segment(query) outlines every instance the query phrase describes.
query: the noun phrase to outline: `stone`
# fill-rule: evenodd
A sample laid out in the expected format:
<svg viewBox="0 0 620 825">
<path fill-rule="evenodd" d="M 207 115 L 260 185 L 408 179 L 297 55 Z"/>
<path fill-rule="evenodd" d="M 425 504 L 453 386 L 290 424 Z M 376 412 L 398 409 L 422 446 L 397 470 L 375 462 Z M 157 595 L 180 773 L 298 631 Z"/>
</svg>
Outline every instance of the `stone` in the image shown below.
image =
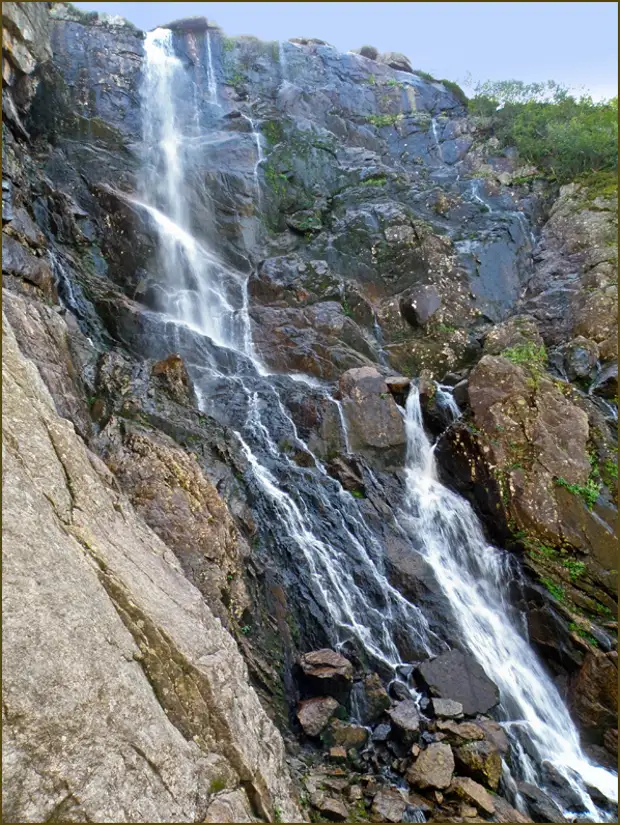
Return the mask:
<svg viewBox="0 0 620 825">
<path fill-rule="evenodd" d="M 324 797 L 316 807 L 329 821 L 343 822 L 348 820 L 349 816 L 349 811 L 343 801 L 330 797 Z"/>
<path fill-rule="evenodd" d="M 364 724 L 370 724 L 377 721 L 391 705 L 391 701 L 386 690 L 383 685 L 379 676 L 375 673 L 365 675 L 363 683 L 365 697 L 364 718 Z"/>
<path fill-rule="evenodd" d="M 489 332 L 485 338 L 483 350 L 483 354 L 498 356 L 507 349 L 530 344 L 538 348 L 544 346 L 544 341 L 538 329 L 537 321 L 532 316 L 524 315 L 516 315 L 494 326 Z"/>
<path fill-rule="evenodd" d="M 480 717 L 476 719 L 475 724 L 482 729 L 487 740 L 493 744 L 498 750 L 502 757 L 508 753 L 510 746 L 508 738 L 502 726 L 494 720 Z"/>
<path fill-rule="evenodd" d="M 517 781 L 517 789 L 524 798 L 525 802 L 534 821 L 541 821 L 547 823 L 562 823 L 568 821 L 563 815 L 561 810 L 550 797 L 537 787 L 527 782 Z"/>
<path fill-rule="evenodd" d="M 438 730 L 445 732 L 455 739 L 460 745 L 460 741 L 481 740 L 485 739 L 485 733 L 478 723 L 470 722 L 463 722 L 459 723 L 449 720 L 439 720 L 437 723 Z"/>
<path fill-rule="evenodd" d="M 225 788 L 244 784 L 261 816 L 270 820 L 276 807 L 285 821 L 303 821 L 293 794 L 281 736 L 261 706 L 235 642 L 207 606 L 198 590 L 186 579 L 174 554 L 140 519 L 101 460 L 88 450 L 71 423 L 57 415 L 52 399 L 33 363 L 23 358 L 9 324 L 3 316 L 3 621 L 5 633 L 3 652 L 4 817 L 17 821 L 44 821 L 55 815 L 74 821 L 194 821 L 206 815 L 211 784 L 225 776 Z M 67 786 L 77 789 L 77 796 L 67 795 Z"/>
<path fill-rule="evenodd" d="M 345 762 L 347 759 L 347 753 L 344 747 L 340 746 L 332 746 L 329 750 L 329 757 L 332 761 L 341 762 Z"/>
<path fill-rule="evenodd" d="M 374 742 L 386 742 L 390 735 L 392 730 L 391 725 L 387 724 L 381 724 L 376 727 L 371 736 L 371 740 Z"/>
<path fill-rule="evenodd" d="M 419 286 L 407 292 L 400 300 L 400 311 L 404 319 L 413 327 L 424 327 L 440 308 L 442 303 L 440 294 L 435 286 Z"/>
<path fill-rule="evenodd" d="M 485 814 L 492 815 L 495 811 L 494 799 L 482 786 L 470 778 L 462 777 L 455 777 L 450 786 L 449 793 L 459 796 L 467 802 L 482 810 Z"/>
<path fill-rule="evenodd" d="M 341 376 L 339 384 L 344 415 L 347 423 L 349 442 L 352 451 L 359 452 L 373 456 L 382 455 L 386 462 L 403 461 L 406 438 L 403 419 L 398 407 L 383 378 L 375 367 L 363 367 L 347 371 Z"/>
<path fill-rule="evenodd" d="M 530 823 L 534 820 L 512 807 L 505 799 L 500 796 L 492 797 L 495 808 L 494 818 L 497 823 Z"/>
<path fill-rule="evenodd" d="M 339 704 L 336 700 L 331 697 L 317 697 L 300 702 L 298 707 L 297 714 L 299 722 L 306 734 L 312 737 L 317 737 L 326 727 L 330 719 L 338 708 Z"/>
<path fill-rule="evenodd" d="M 359 54 L 371 60 L 376 61 L 379 54 L 378 50 L 372 46 L 365 45 L 359 50 Z"/>
<path fill-rule="evenodd" d="M 325 737 L 330 744 L 343 747 L 348 753 L 351 749 L 358 750 L 364 746 L 368 738 L 368 731 L 364 726 L 346 723 L 338 719 L 332 719 L 326 732 Z"/>
<path fill-rule="evenodd" d="M 218 793 L 209 806 L 205 817 L 203 821 L 207 823 L 220 823 L 224 822 L 245 823 L 255 822 L 258 820 L 253 816 L 251 805 L 244 790 L 239 789 L 234 791 L 223 793 Z"/>
<path fill-rule="evenodd" d="M 396 823 L 401 822 L 407 803 L 404 797 L 397 790 L 388 789 L 381 790 L 375 795 L 371 809 L 371 821 L 382 823 L 389 822 Z"/>
<path fill-rule="evenodd" d="M 329 695 L 340 701 L 347 698 L 352 686 L 353 667 L 350 661 L 340 654 L 330 649 L 322 649 L 303 654 L 299 661 L 303 684 L 309 692 Z"/>
<path fill-rule="evenodd" d="M 419 788 L 447 789 L 450 785 L 455 766 L 454 757 L 450 746 L 443 743 L 435 743 L 428 746 L 419 756 L 407 773 L 407 781 Z"/>
<path fill-rule="evenodd" d="M 434 714 L 438 717 L 444 719 L 453 719 L 462 716 L 463 712 L 463 706 L 458 702 L 448 699 L 435 698 L 431 700 Z"/>
<path fill-rule="evenodd" d="M 589 377 L 595 368 L 599 358 L 599 347 L 595 342 L 581 336 L 578 336 L 564 346 L 564 363 L 566 374 L 570 381 Z"/>
<path fill-rule="evenodd" d="M 415 677 L 423 684 L 433 697 L 451 699 L 460 703 L 465 714 L 485 713 L 499 703 L 499 689 L 486 675 L 481 665 L 469 654 L 465 655 L 460 650 L 452 650 L 433 659 L 418 665 L 414 672 Z"/>
<path fill-rule="evenodd" d="M 403 53 L 388 52 L 378 56 L 378 61 L 398 71 L 413 73 L 413 69 L 409 60 Z"/>
<path fill-rule="evenodd" d="M 197 403 L 191 380 L 184 362 L 179 354 L 171 354 L 166 358 L 155 363 L 152 368 L 152 374 L 165 389 L 172 399 L 179 403 L 193 406 Z"/>
<path fill-rule="evenodd" d="M 418 731 L 420 726 L 420 715 L 415 700 L 407 699 L 398 703 L 395 707 L 388 711 L 388 715 L 392 722 L 393 727 L 397 728 L 401 733 L 408 734 L 412 734 Z"/>
<path fill-rule="evenodd" d="M 502 773 L 502 760 L 498 749 L 491 743 L 487 741 L 473 741 L 454 749 L 456 764 L 460 772 L 470 777 L 495 791 L 497 790 Z"/>
<path fill-rule="evenodd" d="M 216 24 L 202 16 L 193 16 L 191 17 L 179 19 L 172 22 L 163 27 L 180 34 L 204 34 L 208 29 L 217 28 Z"/>
</svg>

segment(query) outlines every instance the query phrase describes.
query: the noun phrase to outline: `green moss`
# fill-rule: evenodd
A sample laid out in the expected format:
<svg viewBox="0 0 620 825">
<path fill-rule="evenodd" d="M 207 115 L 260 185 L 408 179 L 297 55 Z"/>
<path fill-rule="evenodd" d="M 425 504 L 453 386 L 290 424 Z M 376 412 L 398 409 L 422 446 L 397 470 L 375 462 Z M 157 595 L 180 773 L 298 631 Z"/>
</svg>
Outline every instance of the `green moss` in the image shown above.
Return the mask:
<svg viewBox="0 0 620 825">
<path fill-rule="evenodd" d="M 379 128 L 390 126 L 394 126 L 398 122 L 403 119 L 403 115 L 401 113 L 397 114 L 371 115 L 366 118 L 369 123 Z"/>
<path fill-rule="evenodd" d="M 571 559 L 567 559 L 562 561 L 563 567 L 568 570 L 571 580 L 574 581 L 578 580 L 582 576 L 586 569 L 585 563 Z"/>
<path fill-rule="evenodd" d="M 367 178 L 360 182 L 360 186 L 384 186 L 387 182 L 387 178 L 385 174 L 378 174 Z"/>
<path fill-rule="evenodd" d="M 222 48 L 224 52 L 230 52 L 235 48 L 236 42 L 234 38 L 226 36 L 222 37 Z"/>
<path fill-rule="evenodd" d="M 618 479 L 618 465 L 617 461 L 612 461 L 611 459 L 607 459 L 604 463 L 603 468 L 604 474 L 612 480 L 617 481 Z"/>
<path fill-rule="evenodd" d="M 547 360 L 547 354 L 544 345 L 537 346 L 533 342 L 529 341 L 503 350 L 501 356 L 513 363 L 525 368 L 529 374 L 528 384 L 535 389 L 545 371 Z"/>
<path fill-rule="evenodd" d="M 600 493 L 601 488 L 601 484 L 591 476 L 587 481 L 585 486 L 576 484 L 571 484 L 561 477 L 555 479 L 556 485 L 563 487 L 575 495 L 579 496 L 583 499 L 590 510 L 592 510 Z"/>
<path fill-rule="evenodd" d="M 617 176 L 615 171 L 601 171 L 597 172 L 592 172 L 578 177 L 575 181 L 586 189 L 586 198 L 590 203 L 599 197 L 605 199 L 617 198 L 618 181 Z"/>
<path fill-rule="evenodd" d="M 225 789 L 226 787 L 226 779 L 219 777 L 215 777 L 211 782 L 209 788 L 209 794 L 215 794 Z"/>
<path fill-rule="evenodd" d="M 541 583 L 555 599 L 561 602 L 565 601 L 566 597 L 564 589 L 561 585 L 555 583 L 551 580 L 547 578 L 540 578 Z"/>
<path fill-rule="evenodd" d="M 392 78 L 391 78 L 386 81 L 385 85 L 389 87 L 405 88 L 405 84 L 401 81 L 398 81 Z"/>
<path fill-rule="evenodd" d="M 353 317 L 353 313 L 351 308 L 346 300 L 346 299 L 341 301 L 341 305 L 342 309 L 344 315 L 348 317 Z"/>
<path fill-rule="evenodd" d="M 282 811 L 281 807 L 277 804 L 274 805 L 273 814 L 273 818 L 276 823 L 282 822 Z"/>
<path fill-rule="evenodd" d="M 579 636 L 587 641 L 594 646 L 598 647 L 597 641 L 586 629 L 575 623 L 571 622 L 568 629 L 575 633 Z"/>
</svg>

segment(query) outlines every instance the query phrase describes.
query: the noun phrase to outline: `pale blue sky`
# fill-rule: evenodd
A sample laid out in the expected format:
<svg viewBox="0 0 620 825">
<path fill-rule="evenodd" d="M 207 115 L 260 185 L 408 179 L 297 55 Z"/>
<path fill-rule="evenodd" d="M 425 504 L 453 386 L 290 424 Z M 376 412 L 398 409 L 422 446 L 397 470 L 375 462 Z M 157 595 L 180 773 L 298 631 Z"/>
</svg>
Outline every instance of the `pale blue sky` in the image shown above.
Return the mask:
<svg viewBox="0 0 620 825">
<path fill-rule="evenodd" d="M 370 43 L 382 51 L 399 51 L 407 55 L 415 66 L 438 77 L 462 82 L 469 71 L 475 80 L 519 79 L 529 82 L 553 79 L 575 89 L 586 88 L 597 98 L 617 95 L 618 68 L 618 5 L 613 2 L 189 2 L 76 2 L 77 7 L 122 15 L 144 31 L 182 17 L 201 15 L 213 20 L 230 36 L 249 34 L 264 40 L 285 40 L 292 37 L 318 37 L 345 51 Z"/>
</svg>

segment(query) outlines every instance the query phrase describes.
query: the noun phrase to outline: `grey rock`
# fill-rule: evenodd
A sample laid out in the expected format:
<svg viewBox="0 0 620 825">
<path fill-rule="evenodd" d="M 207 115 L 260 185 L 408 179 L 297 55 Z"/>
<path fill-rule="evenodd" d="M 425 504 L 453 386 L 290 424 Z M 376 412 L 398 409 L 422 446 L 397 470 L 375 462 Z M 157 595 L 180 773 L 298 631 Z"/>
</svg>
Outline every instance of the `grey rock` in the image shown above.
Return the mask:
<svg viewBox="0 0 620 825">
<path fill-rule="evenodd" d="M 392 709 L 388 711 L 388 715 L 392 721 L 393 725 L 401 731 L 408 734 L 418 732 L 420 724 L 420 715 L 416 703 L 410 699 L 400 702 Z"/>
<path fill-rule="evenodd" d="M 400 299 L 400 309 L 401 313 L 407 322 L 413 326 L 423 326 L 430 320 L 440 307 L 442 302 L 439 292 L 434 285 L 416 287 Z"/>
<path fill-rule="evenodd" d="M 452 650 L 418 666 L 415 671 L 415 675 L 427 688 L 434 697 L 451 699 L 460 703 L 465 714 L 485 713 L 499 703 L 499 689 L 486 675 L 480 664 L 470 654 L 466 655 L 457 650 Z"/>
<path fill-rule="evenodd" d="M 463 707 L 461 703 L 447 699 L 433 698 L 432 703 L 433 711 L 435 715 L 441 718 L 449 718 L 447 719 L 457 718 L 463 714 Z"/>
<path fill-rule="evenodd" d="M 429 788 L 440 790 L 448 788 L 451 782 L 455 764 L 451 747 L 443 743 L 433 743 L 428 746 L 419 756 L 407 773 L 407 780 L 413 785 L 422 789 Z"/>
</svg>

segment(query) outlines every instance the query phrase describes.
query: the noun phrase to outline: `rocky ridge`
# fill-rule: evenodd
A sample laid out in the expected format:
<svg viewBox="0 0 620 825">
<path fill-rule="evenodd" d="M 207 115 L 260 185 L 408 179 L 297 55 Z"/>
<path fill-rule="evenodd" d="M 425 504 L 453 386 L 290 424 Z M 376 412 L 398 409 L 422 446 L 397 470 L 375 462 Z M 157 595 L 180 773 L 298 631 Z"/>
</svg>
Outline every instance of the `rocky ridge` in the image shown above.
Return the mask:
<svg viewBox="0 0 620 825">
<path fill-rule="evenodd" d="M 247 461 L 227 422 L 198 411 L 187 351 L 200 357 L 202 342 L 187 339 L 182 360 L 153 312 L 165 274 L 157 269 L 153 228 L 122 194 L 135 192 L 139 168 L 139 92 L 143 35 L 120 20 L 84 15 L 61 4 L 4 4 L 3 87 L 3 283 L 6 339 L 6 480 L 7 556 L 24 586 L 43 587 L 37 621 L 49 650 L 62 645 L 62 654 L 46 660 L 28 630 L 33 614 L 17 585 L 5 614 L 17 638 L 32 638 L 29 662 L 50 669 L 63 702 L 105 684 L 86 721 L 95 745 L 85 752 L 60 705 L 49 711 L 68 722 L 63 730 L 39 708 L 36 669 L 10 668 L 5 726 L 8 736 L 5 811 L 33 822 L 52 816 L 131 821 L 297 821 L 300 815 L 275 721 L 286 738 L 293 773 L 303 780 L 313 817 L 401 822 L 407 811 L 465 821 L 529 821 L 497 794 L 500 745 L 487 706 L 470 707 L 451 681 L 442 693 L 420 676 L 419 689 L 435 700 L 422 721 L 347 649 L 335 696 L 304 673 L 304 655 L 331 643 L 309 586 L 266 527 L 269 517 L 246 479 Z M 427 426 L 441 436 L 438 448 L 445 479 L 474 502 L 494 539 L 512 548 L 525 567 L 514 601 L 525 611 L 531 638 L 563 689 L 595 760 L 606 762 L 617 749 L 616 556 L 617 457 L 613 411 L 617 389 L 617 254 L 613 246 L 617 201 L 574 184 L 557 192 L 496 147 L 483 122 L 472 118 L 450 88 L 412 73 L 400 59 L 339 54 L 325 43 L 303 40 L 277 47 L 180 22 L 175 28 L 176 46 L 206 89 L 204 38 L 209 32 L 224 114 L 205 106 L 200 125 L 226 137 L 193 158 L 195 231 L 249 277 L 248 288 L 255 346 L 266 364 L 279 371 L 307 372 L 334 385 L 352 442 L 347 449 L 334 405 L 305 387 L 287 391 L 287 408 L 307 449 L 283 433 L 278 447 L 303 474 L 319 458 L 355 499 L 385 543 L 388 579 L 414 604 L 423 606 L 432 629 L 459 651 L 433 574 L 386 521 L 401 493 L 405 434 L 399 411 L 410 379 L 421 376 Z M 433 381 L 453 385 L 465 415 L 449 427 Z M 125 778 L 128 765 L 135 782 L 107 809 L 110 777 Z M 255 142 L 249 119 L 258 124 L 265 151 L 257 206 Z M 99 727 L 120 693 L 126 697 L 116 734 Z M 552 804 L 525 788 L 530 816 L 549 818 Z M 149 740 L 130 723 L 129 706 L 151 720 Z M 352 697 L 362 692 L 368 716 L 351 724 Z M 53 754 L 32 746 L 46 726 L 58 747 Z M 53 583 L 36 572 L 48 552 L 59 572 Z M 63 778 L 46 774 L 46 760 L 63 755 Z M 404 660 L 418 662 L 425 657 L 402 638 Z M 37 561 L 18 550 L 39 534 Z M 81 628 L 80 635 L 60 634 L 61 621 Z M 87 779 L 89 764 L 111 766 Z"/>
</svg>

